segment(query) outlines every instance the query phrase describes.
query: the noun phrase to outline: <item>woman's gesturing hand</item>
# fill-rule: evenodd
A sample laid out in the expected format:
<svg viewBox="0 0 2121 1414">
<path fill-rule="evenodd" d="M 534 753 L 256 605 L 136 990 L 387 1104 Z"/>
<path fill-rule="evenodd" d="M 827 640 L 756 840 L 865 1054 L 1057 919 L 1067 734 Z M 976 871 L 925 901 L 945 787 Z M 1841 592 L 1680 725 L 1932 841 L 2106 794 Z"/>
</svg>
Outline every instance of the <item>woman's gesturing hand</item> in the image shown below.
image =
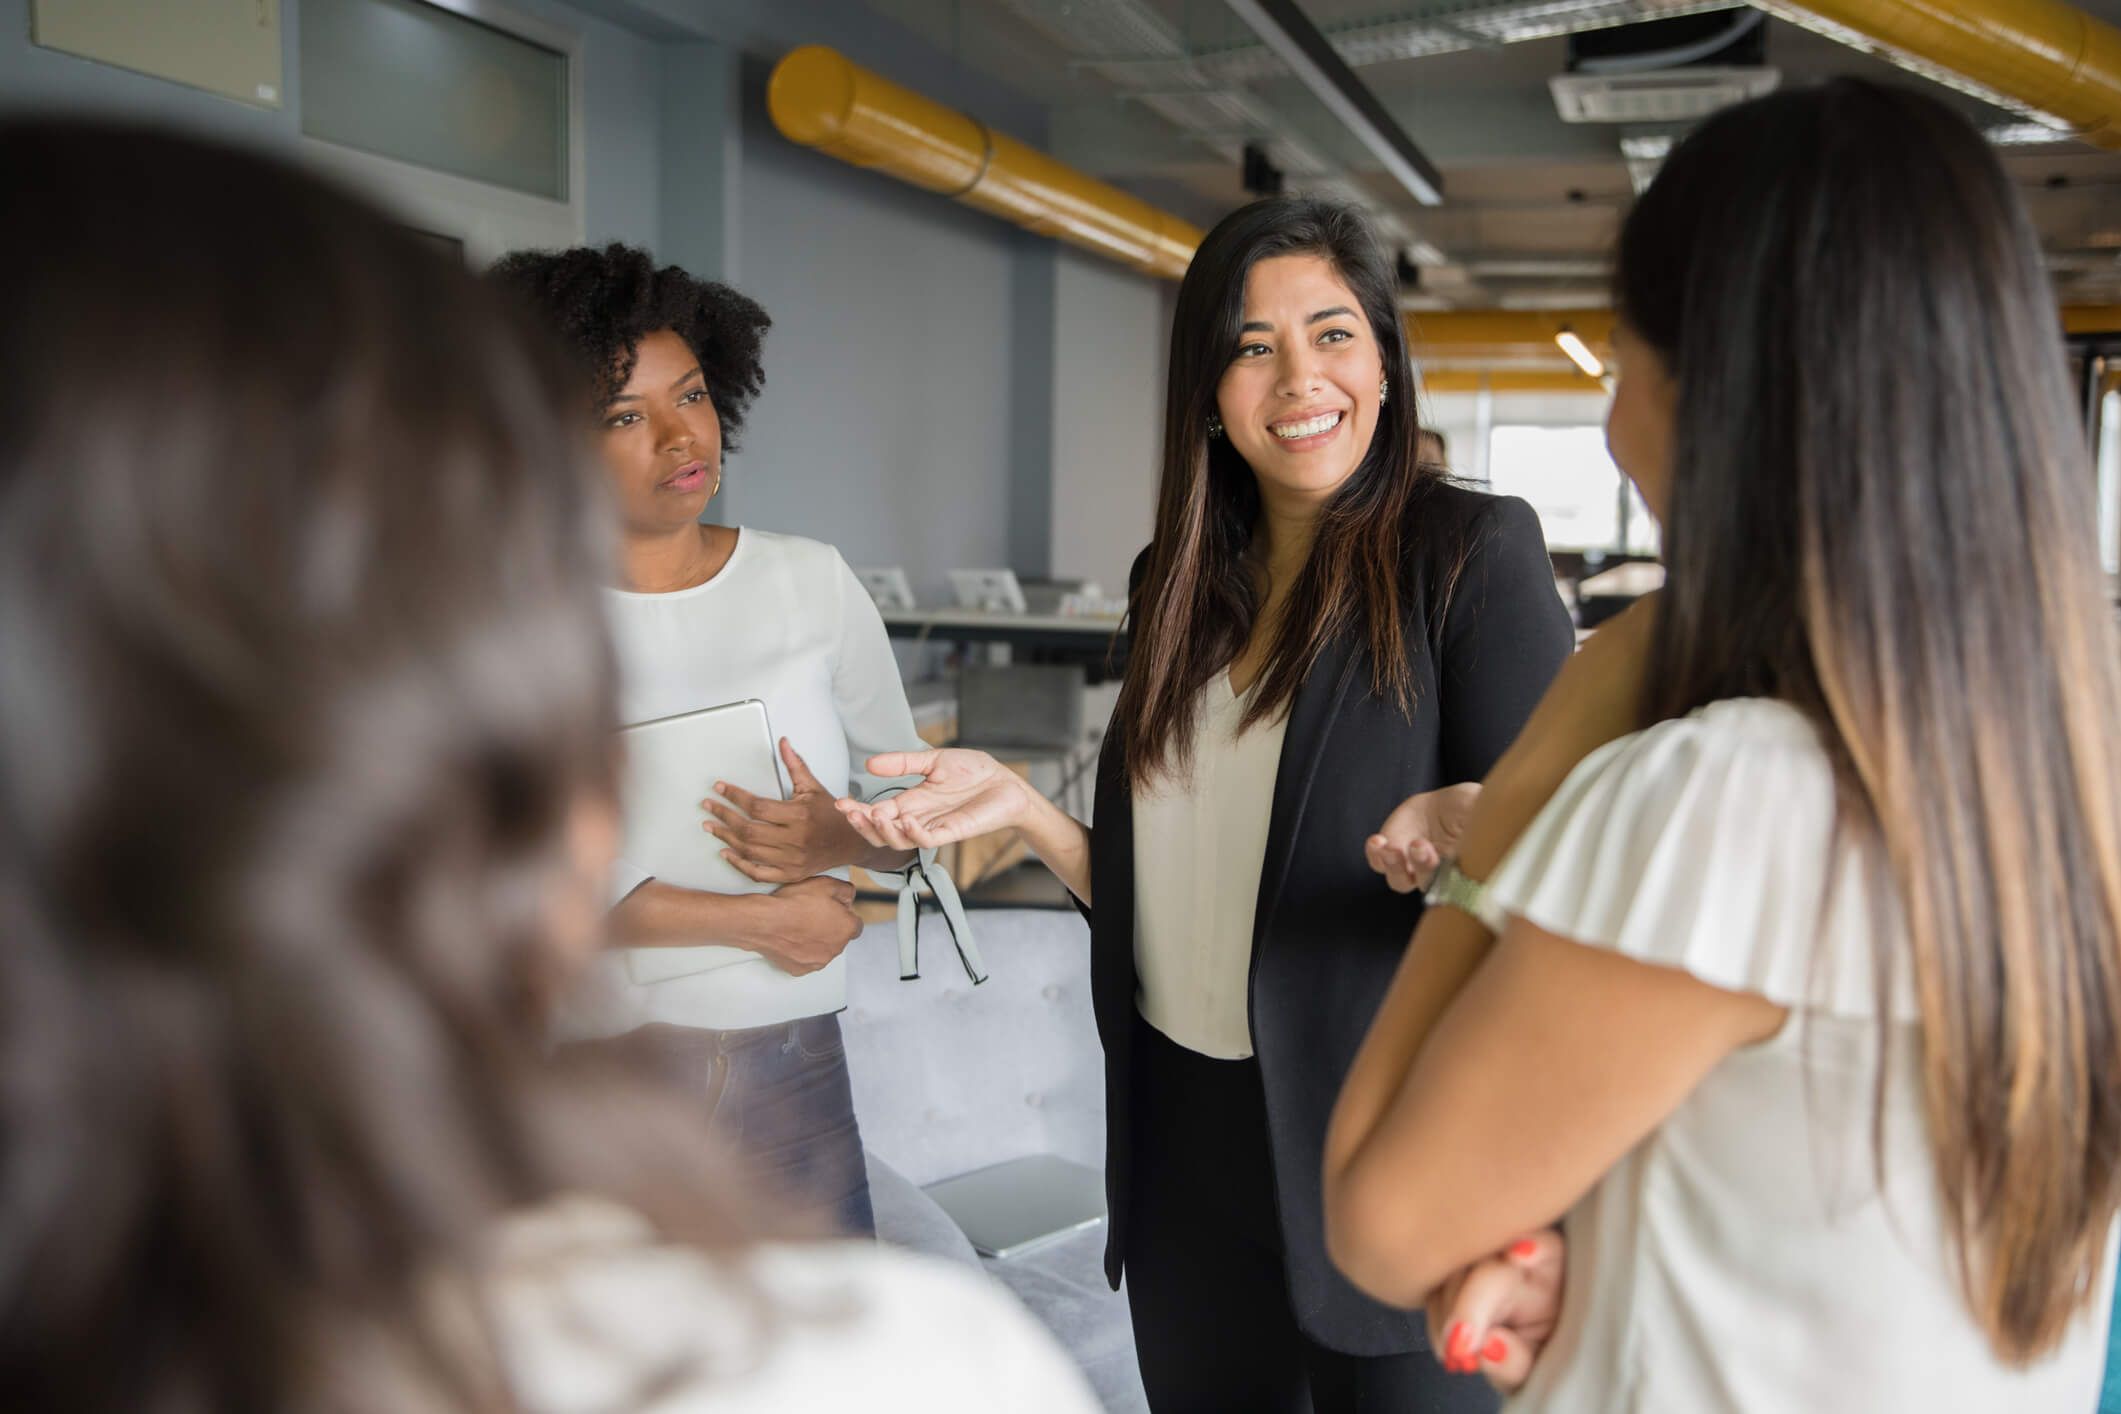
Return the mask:
<svg viewBox="0 0 2121 1414">
<path fill-rule="evenodd" d="M 886 779 L 917 774 L 925 779 L 905 792 L 868 804 L 848 799 L 837 801 L 837 809 L 854 830 L 875 847 L 899 849 L 933 848 L 1019 825 L 1038 797 L 1023 778 L 984 752 L 949 748 L 915 753 L 889 753 L 870 758 L 868 771 Z"/>
<path fill-rule="evenodd" d="M 1365 856 L 1371 868 L 1384 876 L 1394 892 L 1408 893 L 1427 888 L 1443 858 L 1454 854 L 1481 790 L 1479 783 L 1464 783 L 1409 797 L 1387 817 L 1379 832 L 1365 842 Z"/>
<path fill-rule="evenodd" d="M 712 817 L 701 826 L 724 844 L 723 858 L 752 880 L 784 885 L 808 879 L 836 868 L 864 861 L 871 851 L 834 805 L 834 796 L 817 779 L 785 737 L 779 745 L 793 788 L 790 799 L 778 802 L 717 781 L 717 795 L 701 802 Z"/>
<path fill-rule="evenodd" d="M 1550 1228 L 1522 1238 L 1503 1251 L 1466 1268 L 1432 1293 L 1426 1309 L 1429 1338 L 1440 1362 L 1452 1373 L 1481 1373 L 1500 1390 L 1511 1393 L 1523 1385 L 1558 1322 L 1566 1251 L 1561 1233 Z"/>
</svg>

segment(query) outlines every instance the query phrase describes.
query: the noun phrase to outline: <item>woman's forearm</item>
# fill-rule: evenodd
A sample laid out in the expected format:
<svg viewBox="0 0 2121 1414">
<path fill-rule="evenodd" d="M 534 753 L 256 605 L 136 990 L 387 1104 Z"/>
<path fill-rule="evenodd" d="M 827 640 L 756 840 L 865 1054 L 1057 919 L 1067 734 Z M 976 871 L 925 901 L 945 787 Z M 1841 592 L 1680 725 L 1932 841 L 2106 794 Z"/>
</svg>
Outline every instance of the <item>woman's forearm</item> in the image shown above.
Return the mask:
<svg viewBox="0 0 2121 1414">
<path fill-rule="evenodd" d="M 726 894 L 701 891 L 650 879 L 631 892 L 610 911 L 609 936 L 614 947 L 665 947 L 716 944 L 762 951 L 765 895 Z"/>
<path fill-rule="evenodd" d="M 1028 847 L 1065 886 L 1086 906 L 1092 903 L 1090 865 L 1090 828 L 1074 818 L 1036 790 L 1030 792 L 1032 800 L 1017 828 Z"/>
<path fill-rule="evenodd" d="M 1516 740 L 1490 772 L 1459 844 L 1458 864 L 1472 879 L 1486 880 L 1584 757 L 1641 724 L 1641 671 L 1656 613 L 1655 597 L 1648 597 L 1598 632 L 1562 670 Z M 1493 939 L 1484 926 L 1454 907 L 1426 910 L 1352 1068 L 1328 1129 L 1326 1179 L 1329 1199 L 1397 1097 L 1429 1033 L 1485 957 Z"/>
</svg>

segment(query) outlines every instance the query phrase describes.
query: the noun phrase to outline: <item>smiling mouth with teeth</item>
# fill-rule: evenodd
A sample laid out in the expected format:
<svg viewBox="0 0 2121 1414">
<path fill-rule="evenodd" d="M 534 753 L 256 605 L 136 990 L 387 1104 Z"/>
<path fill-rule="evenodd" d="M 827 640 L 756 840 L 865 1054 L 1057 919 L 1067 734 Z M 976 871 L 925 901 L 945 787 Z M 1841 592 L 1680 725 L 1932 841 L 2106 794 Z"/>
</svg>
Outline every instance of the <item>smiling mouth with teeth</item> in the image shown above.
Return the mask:
<svg viewBox="0 0 2121 1414">
<path fill-rule="evenodd" d="M 1302 422 L 1278 425 L 1271 429 L 1275 436 L 1283 440 L 1296 440 L 1321 434 L 1336 427 L 1345 415 L 1336 410 Z"/>
</svg>

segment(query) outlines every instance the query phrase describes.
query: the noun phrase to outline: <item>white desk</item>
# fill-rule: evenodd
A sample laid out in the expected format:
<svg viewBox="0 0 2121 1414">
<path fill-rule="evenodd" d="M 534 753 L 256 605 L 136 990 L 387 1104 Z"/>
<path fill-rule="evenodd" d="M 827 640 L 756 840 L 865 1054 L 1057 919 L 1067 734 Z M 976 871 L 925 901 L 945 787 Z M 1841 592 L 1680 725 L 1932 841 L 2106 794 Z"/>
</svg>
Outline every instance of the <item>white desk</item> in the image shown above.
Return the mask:
<svg viewBox="0 0 2121 1414">
<path fill-rule="evenodd" d="M 882 615 L 888 634 L 895 639 L 1001 643 L 1016 647 L 1052 649 L 1109 661 L 1114 672 L 1124 663 L 1129 638 L 1122 630 L 1122 620 L 1112 617 L 1023 614 L 954 609 L 889 611 Z"/>
</svg>

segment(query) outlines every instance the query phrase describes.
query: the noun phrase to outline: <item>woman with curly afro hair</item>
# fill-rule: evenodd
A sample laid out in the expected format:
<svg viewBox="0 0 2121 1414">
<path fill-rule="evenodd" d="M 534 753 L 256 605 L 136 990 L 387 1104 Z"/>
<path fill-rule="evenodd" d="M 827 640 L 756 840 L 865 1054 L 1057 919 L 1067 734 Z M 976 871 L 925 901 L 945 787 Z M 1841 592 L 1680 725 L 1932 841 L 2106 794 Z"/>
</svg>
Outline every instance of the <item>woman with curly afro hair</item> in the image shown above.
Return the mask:
<svg viewBox="0 0 2121 1414">
<path fill-rule="evenodd" d="M 869 846 L 833 806 L 870 754 L 921 747 L 882 622 L 871 600 L 833 547 L 791 535 L 701 522 L 751 403 L 762 387 L 766 311 L 736 290 L 654 262 L 643 250 L 614 245 L 505 256 L 489 277 L 524 298 L 583 366 L 593 400 L 588 409 L 622 523 L 621 581 L 605 596 L 619 659 L 621 720 L 633 724 L 754 697 L 765 702 L 794 791 L 787 801 L 765 799 L 719 782 L 701 820 L 733 867 L 770 892 L 717 893 L 677 886 L 619 860 L 603 986 L 575 1023 L 578 1034 L 646 1048 L 693 1084 L 720 1124 L 780 1190 L 811 1197 L 848 1231 L 873 1233 L 873 1215 L 836 1013 L 845 1006 L 843 951 L 861 930 L 845 868 L 903 869 L 912 854 Z M 751 956 L 726 966 L 729 947 Z"/>
</svg>

